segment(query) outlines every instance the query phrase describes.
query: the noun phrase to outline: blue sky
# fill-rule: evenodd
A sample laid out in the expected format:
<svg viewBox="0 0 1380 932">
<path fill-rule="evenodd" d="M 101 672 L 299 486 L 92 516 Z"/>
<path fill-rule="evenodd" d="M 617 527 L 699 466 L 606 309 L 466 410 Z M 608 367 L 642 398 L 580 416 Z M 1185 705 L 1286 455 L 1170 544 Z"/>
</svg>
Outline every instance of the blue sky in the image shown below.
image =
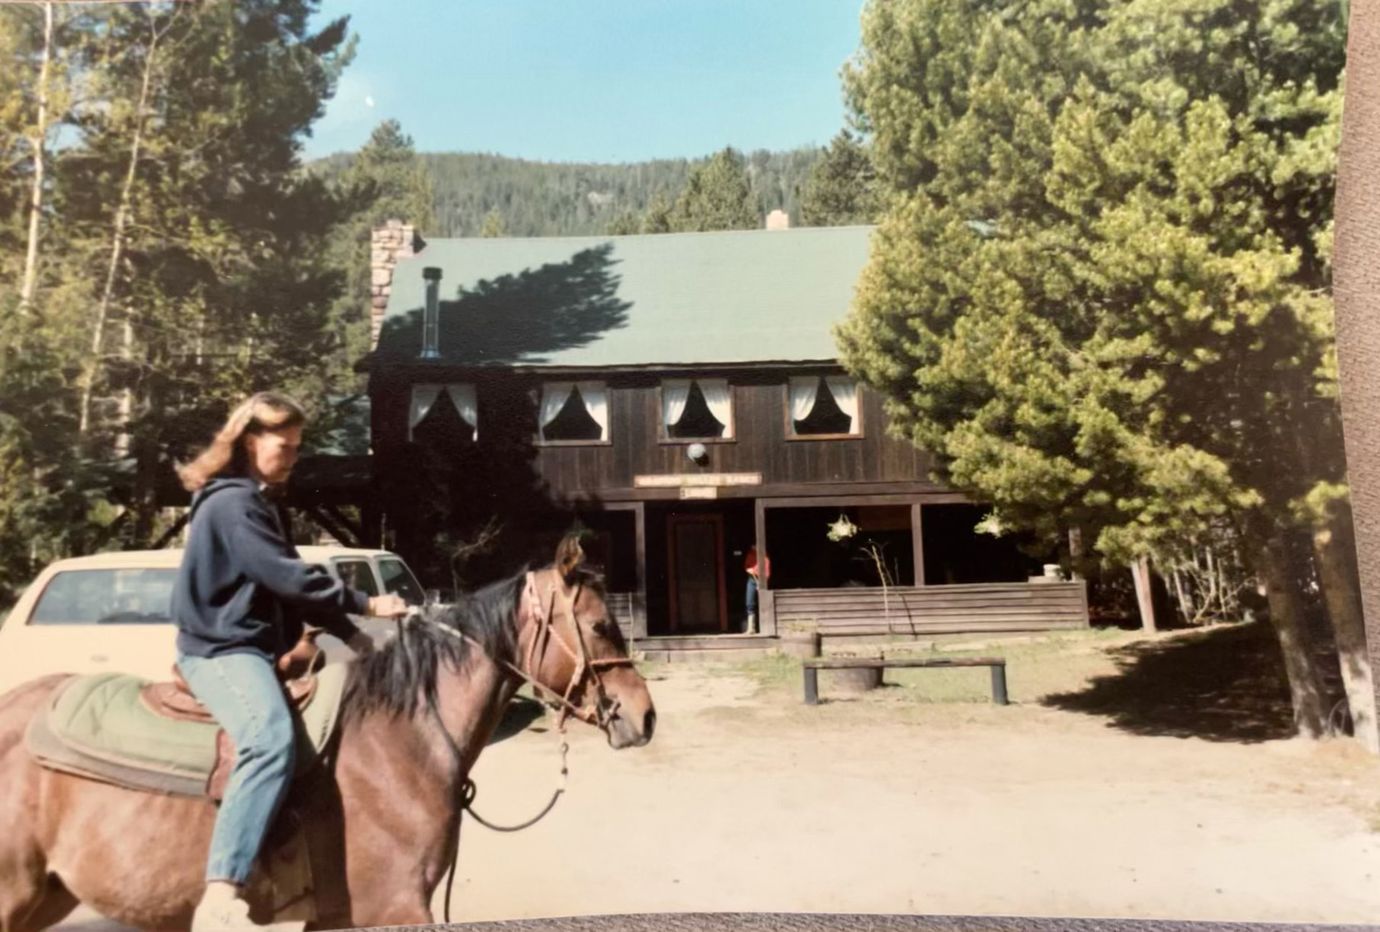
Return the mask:
<svg viewBox="0 0 1380 932">
<path fill-rule="evenodd" d="M 421 151 L 480 151 L 544 161 L 626 162 L 653 158 L 702 156 L 722 147 L 782 149 L 825 143 L 845 122 L 839 68 L 858 46 L 861 0 L 323 0 L 321 20 L 349 14 L 359 50 L 305 148 L 308 158 L 358 148 L 381 119 L 397 118 Z"/>
</svg>

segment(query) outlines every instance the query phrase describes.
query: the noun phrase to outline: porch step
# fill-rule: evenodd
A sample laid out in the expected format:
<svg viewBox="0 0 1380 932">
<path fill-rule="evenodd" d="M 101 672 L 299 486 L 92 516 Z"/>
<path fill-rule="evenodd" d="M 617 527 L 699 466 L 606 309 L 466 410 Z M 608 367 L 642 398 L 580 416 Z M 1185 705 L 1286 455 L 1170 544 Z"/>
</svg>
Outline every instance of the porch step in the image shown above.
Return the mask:
<svg viewBox="0 0 1380 932">
<path fill-rule="evenodd" d="M 763 635 L 726 634 L 693 636 L 656 636 L 636 639 L 632 648 L 649 662 L 729 662 L 761 658 L 775 653 L 779 642 L 775 637 Z"/>
<path fill-rule="evenodd" d="M 657 636 L 637 638 L 633 645 L 634 649 L 663 651 L 694 650 L 716 651 L 721 650 L 774 649 L 779 643 L 777 637 L 765 635 L 722 634 L 718 635 Z"/>
<path fill-rule="evenodd" d="M 638 649 L 642 659 L 649 662 L 666 663 L 717 663 L 753 660 L 773 655 L 777 652 L 772 648 L 756 648 L 699 650 L 697 649 L 678 649 L 674 650 L 654 649 Z"/>
</svg>

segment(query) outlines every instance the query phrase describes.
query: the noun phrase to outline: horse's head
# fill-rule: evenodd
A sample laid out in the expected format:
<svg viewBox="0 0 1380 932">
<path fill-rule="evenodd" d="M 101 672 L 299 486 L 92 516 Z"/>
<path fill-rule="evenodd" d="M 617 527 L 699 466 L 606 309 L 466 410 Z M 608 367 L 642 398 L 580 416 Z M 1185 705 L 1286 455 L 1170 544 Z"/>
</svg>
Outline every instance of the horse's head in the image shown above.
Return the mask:
<svg viewBox="0 0 1380 932">
<path fill-rule="evenodd" d="M 541 686 L 564 699 L 564 709 L 601 728 L 614 748 L 644 745 L 651 739 L 657 718 L 647 685 L 628 655 L 628 647 L 605 602 L 599 578 L 582 567 L 583 553 L 576 538 L 568 537 L 558 547 L 554 564 L 528 574 L 528 583 L 520 604 L 521 620 L 518 636 L 518 659 L 524 671 Z"/>
</svg>

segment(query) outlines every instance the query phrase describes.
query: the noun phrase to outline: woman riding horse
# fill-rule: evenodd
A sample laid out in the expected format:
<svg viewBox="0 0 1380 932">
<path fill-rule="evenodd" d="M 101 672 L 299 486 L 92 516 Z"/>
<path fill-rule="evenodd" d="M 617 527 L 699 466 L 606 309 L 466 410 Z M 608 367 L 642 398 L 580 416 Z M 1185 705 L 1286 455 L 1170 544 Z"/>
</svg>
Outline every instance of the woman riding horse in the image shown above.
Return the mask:
<svg viewBox="0 0 1380 932">
<path fill-rule="evenodd" d="M 295 401 L 278 393 L 260 392 L 235 409 L 204 453 L 178 470 L 185 488 L 194 493 L 187 543 L 174 590 L 171 610 L 177 625 L 178 669 L 190 688 L 235 744 L 236 759 L 215 823 L 206 870 L 206 889 L 192 921 L 192 932 L 253 928 L 242 892 L 289 787 L 294 769 L 294 723 L 274 666 L 298 643 L 304 630 L 297 613 L 306 613 L 360 654 L 372 649 L 371 639 L 348 620 L 347 613 L 400 618 L 408 608 L 397 595 L 369 596 L 346 586 L 320 567 L 304 563 L 283 530 L 266 493 L 285 485 L 296 461 L 306 414 Z"/>
<path fill-rule="evenodd" d="M 258 870 L 243 895 L 256 922 L 307 917 L 308 929 L 430 924 L 434 898 L 455 856 L 462 810 L 474 793 L 469 774 L 524 681 L 564 713 L 600 729 L 613 749 L 644 746 L 653 736 L 657 715 L 645 682 L 632 662 L 598 576 L 582 567 L 579 545 L 563 540 L 553 564 L 514 575 L 424 617 L 411 619 L 377 652 L 349 661 L 339 720 L 326 760 L 294 787 L 287 801 L 304 836 L 311 879 L 308 895 L 280 903 L 271 877 Z M 203 864 L 221 815 L 209 797 L 152 793 L 47 767 L 31 754 L 24 735 L 75 679 L 59 674 L 30 682 L 0 697 L 0 932 L 37 932 L 63 920 L 80 902 L 124 925 L 170 932 L 187 929 L 206 890 Z M 602 833 L 625 813 L 586 813 Z M 253 442 L 257 464 L 262 442 L 232 430 L 246 450 Z M 261 861 L 279 856 L 276 848 L 261 853 Z"/>
<path fill-rule="evenodd" d="M 326 760 L 291 790 L 292 821 L 304 831 L 311 876 L 308 895 L 280 902 L 272 878 L 258 872 L 245 893 L 256 922 L 305 919 L 311 930 L 431 924 L 432 904 L 456 852 L 462 808 L 472 796 L 471 771 L 519 686 L 530 680 L 538 696 L 605 733 L 612 749 L 639 747 L 651 740 L 657 717 L 647 685 L 632 663 L 598 576 L 579 566 L 579 548 L 562 543 L 552 565 L 517 574 L 420 619 L 408 620 L 377 652 L 349 661 L 338 726 Z M 31 754 L 24 735 L 75 680 L 69 675 L 54 675 L 22 685 L 0 700 L 0 932 L 38 932 L 59 922 L 81 903 L 124 925 L 167 932 L 187 929 L 205 888 L 203 867 L 217 817 L 216 805 L 205 795 L 162 795 L 48 768 Z M 590 831 L 608 838 L 628 813 L 580 811 Z M 264 862 L 284 853 L 275 848 L 260 855 Z"/>
</svg>

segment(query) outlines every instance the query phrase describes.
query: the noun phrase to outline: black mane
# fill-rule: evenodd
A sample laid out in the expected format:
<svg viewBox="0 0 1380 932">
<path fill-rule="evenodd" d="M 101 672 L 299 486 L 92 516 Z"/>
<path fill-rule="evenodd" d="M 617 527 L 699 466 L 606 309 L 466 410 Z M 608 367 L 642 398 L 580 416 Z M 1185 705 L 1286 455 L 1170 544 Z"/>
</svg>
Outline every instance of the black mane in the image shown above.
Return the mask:
<svg viewBox="0 0 1380 932">
<path fill-rule="evenodd" d="M 382 711 L 392 716 L 414 716 L 423 698 L 433 708 L 437 700 L 437 673 L 443 663 L 459 668 L 466 662 L 475 645 L 451 632 L 461 632 L 479 644 L 485 654 L 498 661 L 515 662 L 516 636 L 512 620 L 525 584 L 525 571 L 471 593 L 463 594 L 455 604 L 423 614 L 428 624 L 407 624 L 379 650 L 354 662 L 349 673 L 343 698 L 346 716 L 359 716 Z"/>
</svg>

